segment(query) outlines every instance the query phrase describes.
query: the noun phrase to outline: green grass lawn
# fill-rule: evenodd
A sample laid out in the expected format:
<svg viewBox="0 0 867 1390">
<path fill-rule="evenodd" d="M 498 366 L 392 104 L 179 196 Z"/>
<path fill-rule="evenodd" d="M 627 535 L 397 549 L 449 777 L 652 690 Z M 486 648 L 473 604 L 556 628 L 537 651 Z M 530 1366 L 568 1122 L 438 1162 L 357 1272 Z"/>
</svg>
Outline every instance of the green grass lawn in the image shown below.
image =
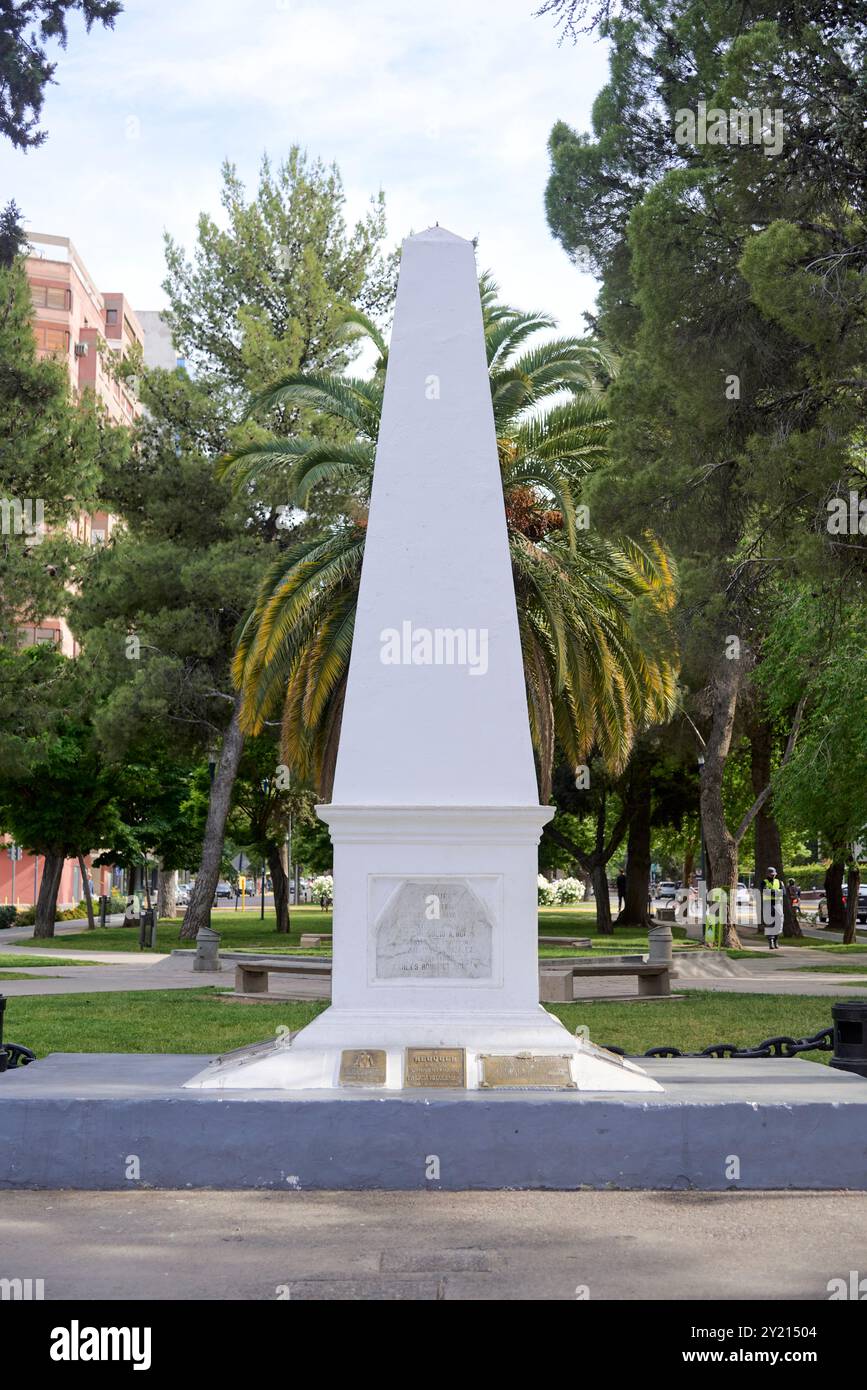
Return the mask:
<svg viewBox="0 0 867 1390">
<path fill-rule="evenodd" d="M 7 1002 L 5 1039 L 31 1047 L 40 1057 L 54 1051 L 117 1052 L 216 1053 L 275 1036 L 278 1026 L 300 1029 L 326 1007 L 323 1001 L 287 1001 L 284 1005 L 226 1003 L 214 987 L 177 991 L 153 991 L 12 998 Z M 638 1054 L 655 1045 L 670 1045 L 692 1051 L 723 1040 L 747 1047 L 773 1035 L 809 1036 L 830 1024 L 832 999 L 807 996 L 741 995 L 690 991 L 684 999 L 643 1004 L 604 1002 L 547 1006 L 571 1031 L 586 1023 L 592 1040 L 602 1045 L 613 1044 Z M 804 1054 L 812 1060 L 827 1061 L 829 1054 Z"/>
<path fill-rule="evenodd" d="M 698 1051 L 712 1043 L 727 1042 L 743 1047 L 753 1046 L 772 1036 L 808 1037 L 831 1025 L 832 998 L 808 996 L 746 995 L 690 990 L 683 999 L 642 1004 L 604 1002 L 546 1005 L 572 1032 L 580 1025 L 588 1026 L 591 1040 L 602 1046 L 613 1044 L 638 1055 L 653 1046 L 670 1045 L 685 1051 Z M 827 1062 L 831 1053 L 803 1053 L 807 1060 Z"/>
<path fill-rule="evenodd" d="M 56 959 L 50 957 L 6 955 L 0 954 L 0 969 L 5 969 L 31 966 L 38 967 L 60 967 L 71 966 L 77 968 L 99 966 L 99 962 Z"/>
<path fill-rule="evenodd" d="M 267 950 L 281 952 L 299 950 L 301 933 L 318 931 L 331 932 L 331 912 L 324 912 L 317 906 L 310 905 L 291 909 L 290 935 L 277 935 L 275 928 L 275 913 L 266 909 L 264 922 L 259 919 L 259 910 L 248 909 L 244 912 L 227 909 L 215 910 L 212 915 L 213 926 L 221 933 L 221 949 L 226 950 Z M 139 952 L 137 929 L 116 926 L 90 931 L 85 929 L 46 941 L 26 940 L 27 948 L 52 950 L 62 945 L 63 949 Z M 195 941 L 182 941 L 180 937 L 181 917 L 174 920 L 161 919 L 157 926 L 155 949 L 164 953 L 180 947 L 195 950 Z"/>
<path fill-rule="evenodd" d="M 291 909 L 289 935 L 276 934 L 274 912 L 266 909 L 264 921 L 260 920 L 258 909 L 244 912 L 227 909 L 215 910 L 212 915 L 213 926 L 221 933 L 221 949 L 293 954 L 300 951 L 301 933 L 331 932 L 333 916 L 313 904 Z M 581 904 L 568 908 L 540 908 L 539 913 L 540 935 L 579 936 L 591 939 L 593 952 L 599 954 L 647 952 L 647 934 L 634 928 L 616 928 L 613 935 L 603 936 L 596 931 L 592 907 Z M 84 930 L 46 941 L 27 940 L 28 948 L 52 950 L 61 941 L 64 949 L 139 951 L 137 931 L 131 928 L 110 927 L 92 931 Z M 194 941 L 180 941 L 180 919 L 161 920 L 157 927 L 155 948 L 162 953 L 178 948 L 196 949 Z M 575 948 L 547 946 L 540 947 L 540 956 L 575 955 Z M 685 941 L 685 928 L 673 927 L 677 948 L 702 949 L 694 943 Z M 331 955 L 330 945 L 319 948 L 304 948 L 304 954 Z"/>
<path fill-rule="evenodd" d="M 859 964 L 852 960 L 844 961 L 837 964 L 806 965 L 793 967 L 794 972 L 805 973 L 827 973 L 856 975 L 861 974 L 867 974 L 867 961 Z"/>
</svg>

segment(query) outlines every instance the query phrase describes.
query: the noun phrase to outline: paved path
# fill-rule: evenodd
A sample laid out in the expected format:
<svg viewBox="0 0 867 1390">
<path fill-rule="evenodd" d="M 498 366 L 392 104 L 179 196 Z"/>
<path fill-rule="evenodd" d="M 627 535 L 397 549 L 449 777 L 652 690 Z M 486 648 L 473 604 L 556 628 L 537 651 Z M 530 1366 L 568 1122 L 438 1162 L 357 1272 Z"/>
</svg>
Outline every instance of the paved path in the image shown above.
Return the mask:
<svg viewBox="0 0 867 1390">
<path fill-rule="evenodd" d="M 234 985 L 234 963 L 227 960 L 221 973 L 198 974 L 192 970 L 193 951 L 184 956 L 159 953 L 66 951 L 60 946 L 50 954 L 56 958 L 65 955 L 72 961 L 98 962 L 99 969 L 21 966 L 33 978 L 22 980 L 5 979 L 0 970 L 0 991 L 8 997 L 194 988 L 214 986 L 230 991 Z M 743 994 L 772 993 L 776 994 L 862 997 L 867 989 L 867 975 L 810 973 L 796 967 L 834 963 L 826 954 L 809 948 L 783 947 L 775 954 L 756 949 L 755 958 L 733 961 L 721 954 L 699 952 L 678 954 L 675 959 L 684 973 L 673 980 L 675 991 L 710 990 Z M 331 981 L 314 978 L 290 978 L 276 974 L 269 981 L 270 994 L 279 999 L 329 999 Z M 579 1003 L 623 997 L 624 985 L 620 979 L 604 978 L 578 980 Z M 25 945 L 0 945 L 0 953 L 26 958 L 40 953 Z"/>
<path fill-rule="evenodd" d="M 46 1299 L 174 1299 L 291 1300 L 404 1299 L 573 1301 L 580 1288 L 592 1299 L 826 1300 L 829 1280 L 865 1270 L 867 1194 L 594 1192 L 410 1193 L 146 1192 L 115 1193 L 22 1191 L 0 1192 L 0 1277 L 44 1278 Z"/>
</svg>

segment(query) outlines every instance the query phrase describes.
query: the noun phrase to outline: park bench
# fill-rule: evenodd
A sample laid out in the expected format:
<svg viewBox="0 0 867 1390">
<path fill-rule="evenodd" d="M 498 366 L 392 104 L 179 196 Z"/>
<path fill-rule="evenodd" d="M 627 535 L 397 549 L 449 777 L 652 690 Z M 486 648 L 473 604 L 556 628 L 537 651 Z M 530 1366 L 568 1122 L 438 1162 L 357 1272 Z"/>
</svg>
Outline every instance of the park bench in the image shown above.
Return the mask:
<svg viewBox="0 0 867 1390">
<path fill-rule="evenodd" d="M 574 997 L 574 978 L 637 976 L 638 980 L 638 997 L 658 997 L 670 995 L 669 968 L 667 964 L 621 961 L 606 962 L 600 960 L 583 963 L 547 961 L 540 971 L 540 998 L 542 1002 L 571 1002 Z"/>
<path fill-rule="evenodd" d="M 332 933 L 303 933 L 300 939 L 300 946 L 303 948 L 326 946 L 332 945 Z"/>
<path fill-rule="evenodd" d="M 248 962 L 236 962 L 235 979 L 235 994 L 253 994 L 268 993 L 268 977 L 270 973 L 281 973 L 299 976 L 314 976 L 330 978 L 332 966 L 330 960 L 314 960 L 304 959 L 264 961 L 260 959 Z"/>
</svg>

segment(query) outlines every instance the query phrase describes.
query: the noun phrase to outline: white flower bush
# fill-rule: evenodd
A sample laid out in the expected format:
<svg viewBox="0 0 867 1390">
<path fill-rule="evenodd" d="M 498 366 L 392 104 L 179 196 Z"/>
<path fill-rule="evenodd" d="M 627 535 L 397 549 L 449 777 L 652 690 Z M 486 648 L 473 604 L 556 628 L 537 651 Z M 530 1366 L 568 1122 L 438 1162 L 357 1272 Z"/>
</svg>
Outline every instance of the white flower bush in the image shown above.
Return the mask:
<svg viewBox="0 0 867 1390">
<path fill-rule="evenodd" d="M 334 884 L 333 875 L 329 874 L 323 874 L 315 877 L 310 880 L 309 887 L 311 897 L 314 902 L 318 902 L 324 894 L 330 899 L 333 899 Z"/>
<path fill-rule="evenodd" d="M 554 899 L 557 905 L 569 905 L 582 901 L 585 895 L 585 886 L 583 882 L 575 878 L 565 878 L 552 885 L 554 892 Z"/>
<path fill-rule="evenodd" d="M 554 904 L 556 900 L 555 890 L 554 886 L 545 876 L 540 873 L 537 880 L 538 888 L 538 904 L 541 906 L 549 906 Z"/>
</svg>

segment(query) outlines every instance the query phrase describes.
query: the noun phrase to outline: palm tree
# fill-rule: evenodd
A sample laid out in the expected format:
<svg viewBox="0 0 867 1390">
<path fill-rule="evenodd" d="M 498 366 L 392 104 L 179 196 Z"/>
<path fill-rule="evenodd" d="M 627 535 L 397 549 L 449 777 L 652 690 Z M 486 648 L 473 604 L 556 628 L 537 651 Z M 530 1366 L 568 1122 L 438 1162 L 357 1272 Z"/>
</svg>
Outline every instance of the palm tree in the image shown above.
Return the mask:
<svg viewBox="0 0 867 1390">
<path fill-rule="evenodd" d="M 570 337 L 527 341 L 557 324 L 545 313 L 524 313 L 498 302 L 496 284 L 483 275 L 481 289 L 488 364 L 520 628 L 532 735 L 539 765 L 541 799 L 549 799 L 555 741 L 576 767 L 596 748 L 614 774 L 624 769 L 637 730 L 670 715 L 675 695 L 676 669 L 667 621 L 655 624 L 659 636 L 651 645 L 638 637 L 639 610 L 648 607 L 665 616 L 675 602 L 674 580 L 666 553 L 650 536 L 616 546 L 586 531 L 577 502 L 581 481 L 604 457 L 608 424 L 602 385 L 613 369 L 601 347 Z M 342 422 L 353 437 L 346 444 L 298 437 L 246 447 L 223 459 L 221 470 L 239 490 L 277 478 L 285 479 L 287 502 L 303 509 L 315 487 L 327 482 L 346 491 L 346 518 L 323 533 L 290 543 L 268 570 L 239 641 L 233 673 L 243 698 L 242 727 L 254 734 L 282 707 L 283 755 L 294 771 L 330 795 L 347 676 L 388 350 L 374 323 L 352 311 L 346 323 L 372 340 L 380 356 L 370 379 L 296 371 L 254 399 L 248 413 L 315 408 Z"/>
</svg>

